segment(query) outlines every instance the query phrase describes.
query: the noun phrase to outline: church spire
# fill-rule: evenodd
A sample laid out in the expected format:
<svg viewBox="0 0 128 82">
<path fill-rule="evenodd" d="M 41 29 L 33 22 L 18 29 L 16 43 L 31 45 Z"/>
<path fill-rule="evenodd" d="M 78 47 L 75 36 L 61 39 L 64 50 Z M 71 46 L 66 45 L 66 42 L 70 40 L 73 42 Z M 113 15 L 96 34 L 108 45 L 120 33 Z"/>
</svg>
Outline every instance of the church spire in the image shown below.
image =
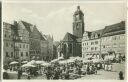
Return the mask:
<svg viewBox="0 0 128 82">
<path fill-rule="evenodd" d="M 82 11 L 80 10 L 80 6 L 77 6 L 77 10 L 75 12 L 73 16 L 73 35 L 78 36 L 76 37 L 82 38 L 84 31 L 84 15 Z"/>
</svg>

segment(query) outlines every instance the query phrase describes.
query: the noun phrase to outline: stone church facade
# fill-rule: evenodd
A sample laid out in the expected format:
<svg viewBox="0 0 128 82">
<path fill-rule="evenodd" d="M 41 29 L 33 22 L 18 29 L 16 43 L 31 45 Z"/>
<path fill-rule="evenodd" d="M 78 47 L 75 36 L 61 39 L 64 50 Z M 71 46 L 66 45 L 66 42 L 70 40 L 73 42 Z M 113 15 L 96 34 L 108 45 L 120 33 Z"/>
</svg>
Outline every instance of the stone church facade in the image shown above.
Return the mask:
<svg viewBox="0 0 128 82">
<path fill-rule="evenodd" d="M 77 10 L 75 12 L 73 16 L 73 34 L 67 32 L 62 41 L 60 42 L 58 56 L 59 54 L 59 57 L 63 56 L 66 60 L 67 59 L 71 57 L 81 56 L 80 57 L 82 56 L 82 50 L 81 52 L 82 49 L 81 44 L 84 31 L 84 15 L 82 11 L 80 10 L 80 6 L 77 6 Z"/>
</svg>

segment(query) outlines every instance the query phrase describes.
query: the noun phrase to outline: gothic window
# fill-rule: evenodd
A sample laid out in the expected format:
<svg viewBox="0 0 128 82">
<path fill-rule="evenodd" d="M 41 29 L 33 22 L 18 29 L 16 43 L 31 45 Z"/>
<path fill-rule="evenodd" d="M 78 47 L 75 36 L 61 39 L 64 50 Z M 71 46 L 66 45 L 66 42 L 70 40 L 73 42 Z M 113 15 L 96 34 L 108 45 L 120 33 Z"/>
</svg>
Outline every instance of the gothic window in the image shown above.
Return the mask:
<svg viewBox="0 0 128 82">
<path fill-rule="evenodd" d="M 69 53 L 72 53 L 72 44 L 69 44 Z"/>
</svg>

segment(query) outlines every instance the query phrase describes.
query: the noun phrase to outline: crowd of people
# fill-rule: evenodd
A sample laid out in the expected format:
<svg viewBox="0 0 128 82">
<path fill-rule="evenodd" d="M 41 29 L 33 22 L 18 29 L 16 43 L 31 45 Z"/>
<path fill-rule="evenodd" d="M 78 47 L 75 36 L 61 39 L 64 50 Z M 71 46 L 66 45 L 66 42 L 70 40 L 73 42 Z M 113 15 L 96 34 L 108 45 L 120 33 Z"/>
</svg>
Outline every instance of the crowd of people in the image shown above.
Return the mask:
<svg viewBox="0 0 128 82">
<path fill-rule="evenodd" d="M 26 76 L 27 79 L 31 79 L 32 77 L 41 76 L 43 75 L 46 79 L 50 80 L 51 79 L 55 80 L 60 79 L 67 79 L 67 80 L 71 79 L 75 79 L 79 78 L 83 76 L 94 74 L 98 74 L 98 70 L 111 71 L 112 71 L 113 67 L 112 62 L 114 62 L 113 60 L 97 62 L 84 62 L 80 60 L 75 60 L 74 62 L 64 63 L 62 64 L 57 61 L 50 64 L 51 65 L 46 66 L 36 65 L 35 67 L 23 68 L 19 66 L 18 68 L 17 66 L 17 71 L 16 69 L 18 75 L 16 76 L 18 76 L 17 79 L 21 79 L 21 78 L 23 74 L 24 71 L 27 75 Z M 120 79 L 121 78 L 123 78 L 123 75 L 121 71 L 119 74 Z M 11 70 L 12 70 L 12 67 L 8 68 Z M 6 75 L 5 78 L 7 77 L 7 74 L 4 75 Z M 117 60 L 119 61 L 121 60 Z M 121 62 L 117 62 L 119 63 Z"/>
</svg>

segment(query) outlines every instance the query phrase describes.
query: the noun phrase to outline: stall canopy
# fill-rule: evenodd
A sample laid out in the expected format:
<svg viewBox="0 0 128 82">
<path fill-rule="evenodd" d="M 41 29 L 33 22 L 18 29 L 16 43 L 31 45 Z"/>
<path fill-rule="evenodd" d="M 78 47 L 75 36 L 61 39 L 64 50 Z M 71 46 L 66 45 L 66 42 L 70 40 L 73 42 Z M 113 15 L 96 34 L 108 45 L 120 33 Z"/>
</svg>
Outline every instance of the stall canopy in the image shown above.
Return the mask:
<svg viewBox="0 0 128 82">
<path fill-rule="evenodd" d="M 33 65 L 29 64 L 25 64 L 20 67 L 36 67 Z"/>
<path fill-rule="evenodd" d="M 9 64 L 11 65 L 18 64 L 18 62 L 14 61 Z"/>
</svg>

